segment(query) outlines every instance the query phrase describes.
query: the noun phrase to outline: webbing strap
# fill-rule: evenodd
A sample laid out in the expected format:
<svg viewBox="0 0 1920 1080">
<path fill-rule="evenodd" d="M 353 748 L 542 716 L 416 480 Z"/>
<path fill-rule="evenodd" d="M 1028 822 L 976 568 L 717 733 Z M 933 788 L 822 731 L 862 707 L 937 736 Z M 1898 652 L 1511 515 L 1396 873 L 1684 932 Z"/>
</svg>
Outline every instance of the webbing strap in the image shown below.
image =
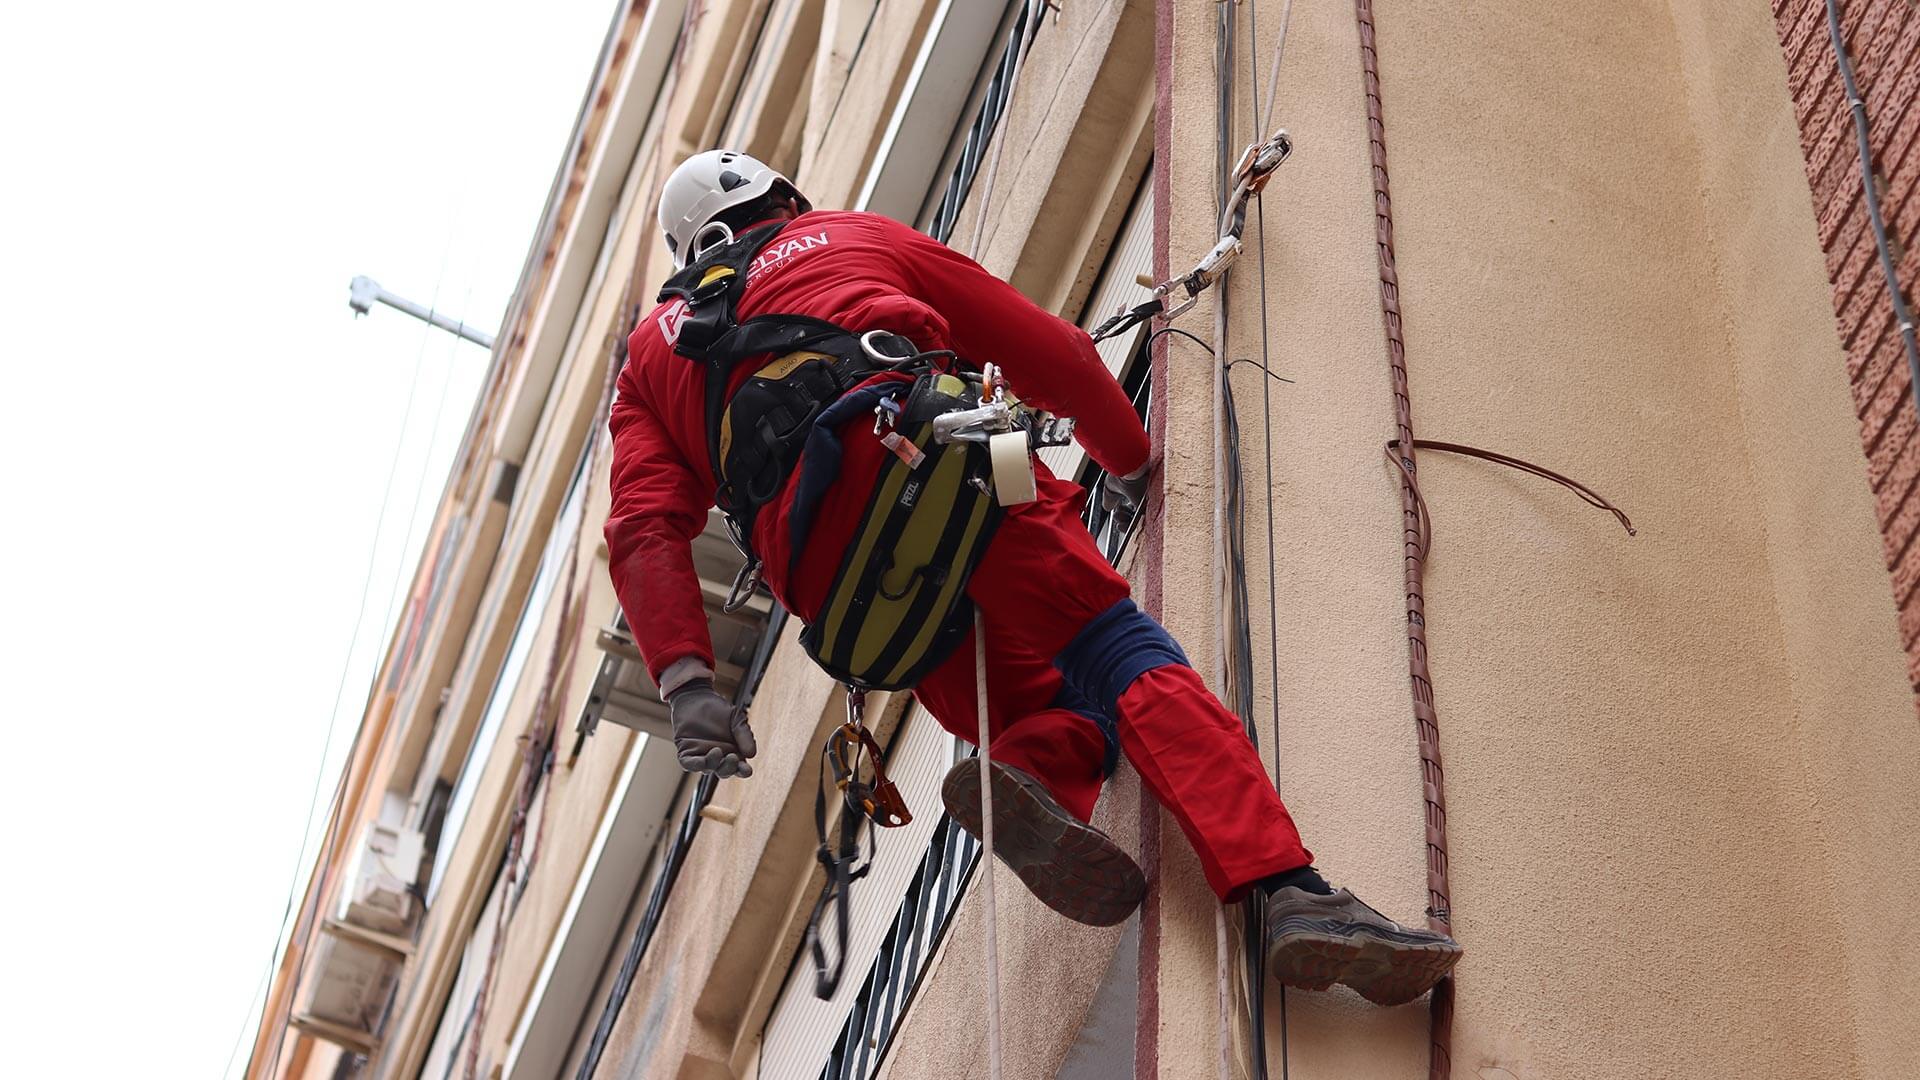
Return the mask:
<svg viewBox="0 0 1920 1080">
<path fill-rule="evenodd" d="M 862 818 L 849 797 L 840 819 L 837 850 L 828 845 L 826 823 L 826 790 L 829 783 L 828 757 L 832 752 L 831 741 L 822 750 L 820 783 L 816 790 L 814 816 L 819 845 L 815 856 L 826 871 L 827 880 L 807 922 L 807 943 L 815 968 L 815 995 L 822 1000 L 829 1000 L 836 991 L 845 969 L 850 920 L 851 884 L 869 872 L 872 864 L 871 855 L 865 865 L 857 865 L 859 857 L 858 835 Z M 829 962 L 820 921 L 828 906 L 833 906 L 838 954 Z"/>
</svg>

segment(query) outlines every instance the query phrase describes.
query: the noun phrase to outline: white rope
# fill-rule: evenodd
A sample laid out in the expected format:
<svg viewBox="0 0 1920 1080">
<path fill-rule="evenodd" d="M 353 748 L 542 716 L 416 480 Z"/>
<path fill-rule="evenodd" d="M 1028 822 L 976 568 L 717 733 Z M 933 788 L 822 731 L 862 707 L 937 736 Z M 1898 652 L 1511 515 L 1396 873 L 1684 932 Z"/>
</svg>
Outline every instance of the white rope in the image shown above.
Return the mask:
<svg viewBox="0 0 1920 1080">
<path fill-rule="evenodd" d="M 1001 1080 L 1003 1055 L 1000 1031 L 998 928 L 996 893 L 989 717 L 986 671 L 986 633 L 983 613 L 975 606 L 976 693 L 978 717 L 978 756 L 981 779 L 982 858 L 987 1015 L 987 1045 L 990 1080 Z M 1004 123 L 997 123 L 968 253 L 977 262 L 983 255 L 981 248 L 1001 156 L 1008 138 Z M 1037 33 L 1046 6 L 1029 0 L 1026 28 L 1021 40 L 1016 44 L 1012 66 L 1009 71 L 1001 120 L 1009 117 L 1027 51 Z"/>
<path fill-rule="evenodd" d="M 1217 1080 L 1232 1080 L 1232 1049 L 1231 1018 L 1233 1011 L 1231 997 L 1228 939 L 1224 904 L 1214 904 L 1214 922 L 1216 953 L 1216 990 L 1217 1034 Z"/>
<path fill-rule="evenodd" d="M 987 687 L 986 638 L 984 615 L 976 605 L 975 617 L 976 693 L 978 717 L 978 749 L 980 765 L 982 867 L 984 899 L 984 937 L 985 945 L 988 1055 L 990 1080 L 1001 1080 L 1002 1060 L 1000 1032 L 999 977 L 994 852 L 994 823 L 990 750 L 990 731 Z"/>
</svg>

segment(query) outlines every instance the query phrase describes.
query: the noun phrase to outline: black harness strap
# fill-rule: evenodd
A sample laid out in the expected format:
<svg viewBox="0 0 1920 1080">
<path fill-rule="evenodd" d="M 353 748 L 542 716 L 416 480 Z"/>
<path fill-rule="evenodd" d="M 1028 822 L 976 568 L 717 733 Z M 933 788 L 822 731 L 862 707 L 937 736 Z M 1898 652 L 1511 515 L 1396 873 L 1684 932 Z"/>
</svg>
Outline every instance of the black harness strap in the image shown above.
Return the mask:
<svg viewBox="0 0 1920 1080">
<path fill-rule="evenodd" d="M 787 222 L 774 222 L 751 230 L 708 253 L 669 279 L 659 293 L 659 300 L 683 299 L 673 350 L 703 368 L 703 407 L 709 463 L 717 483 L 715 502 L 726 515 L 736 543 L 751 560 L 750 541 L 758 509 L 779 495 L 818 417 L 834 401 L 875 372 L 892 365 L 868 355 L 856 334 L 832 323 L 803 315 L 769 313 L 740 322 L 738 308 L 753 261 L 780 233 Z M 778 374 L 746 381 L 755 391 L 747 395 L 734 389 L 736 368 L 756 356 L 786 357 L 805 352 L 821 354 L 806 362 L 782 367 Z"/>
</svg>

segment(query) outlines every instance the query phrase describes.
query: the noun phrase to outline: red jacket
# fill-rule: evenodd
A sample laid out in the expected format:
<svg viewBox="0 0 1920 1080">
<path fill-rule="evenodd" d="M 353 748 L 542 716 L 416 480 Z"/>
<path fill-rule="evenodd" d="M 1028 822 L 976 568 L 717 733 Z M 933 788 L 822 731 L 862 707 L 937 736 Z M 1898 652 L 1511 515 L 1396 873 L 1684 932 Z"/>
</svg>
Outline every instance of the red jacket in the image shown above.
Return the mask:
<svg viewBox="0 0 1920 1080">
<path fill-rule="evenodd" d="M 1129 473 L 1146 463 L 1150 446 L 1131 404 L 1099 358 L 1087 333 L 1033 305 L 1016 290 L 944 244 L 888 218 L 861 212 L 814 211 L 791 222 L 750 266 L 738 317 L 775 313 L 818 317 L 859 333 L 880 328 L 903 335 L 925 349 L 952 349 L 970 364 L 1000 364 L 1014 393 L 1040 408 L 1076 418 L 1079 440 L 1096 462 L 1113 473 Z M 653 677 L 688 656 L 712 665 L 703 597 L 691 558 L 691 542 L 705 527 L 717 485 L 709 462 L 701 366 L 671 350 L 680 300 L 656 307 L 632 332 L 609 423 L 613 439 L 612 503 L 605 529 L 613 583 Z M 821 524 L 807 550 L 828 546 L 827 518 L 863 504 L 881 452 L 868 424 L 856 419 L 843 428 L 847 449 L 840 479 L 821 509 Z M 757 517 L 754 540 L 774 592 L 804 619 L 810 609 L 793 601 L 780 572 L 789 565 L 784 522 L 792 484 Z M 838 559 L 832 552 L 809 562 L 828 567 Z M 735 380 L 744 380 L 755 365 L 741 364 Z"/>
</svg>

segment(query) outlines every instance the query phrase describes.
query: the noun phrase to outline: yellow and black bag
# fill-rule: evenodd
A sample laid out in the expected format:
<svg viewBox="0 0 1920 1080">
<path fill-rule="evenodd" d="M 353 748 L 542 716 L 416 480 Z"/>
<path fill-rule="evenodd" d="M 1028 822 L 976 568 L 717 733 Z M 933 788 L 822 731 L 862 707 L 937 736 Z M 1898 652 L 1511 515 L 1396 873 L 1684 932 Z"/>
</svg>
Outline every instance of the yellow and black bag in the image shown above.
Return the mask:
<svg viewBox="0 0 1920 1080">
<path fill-rule="evenodd" d="M 818 616 L 800 635 L 801 645 L 818 664 L 838 680 L 865 689 L 899 689 L 913 686 L 965 641 L 973 622 L 973 606 L 965 593 L 968 581 L 1002 514 L 986 480 L 991 473 L 984 445 L 972 442 L 934 443 L 932 417 L 965 400 L 970 387 L 952 374 L 931 373 L 921 377 L 908 399 L 898 431 L 919 453 L 916 465 L 900 452 L 888 458 Z"/>
</svg>

